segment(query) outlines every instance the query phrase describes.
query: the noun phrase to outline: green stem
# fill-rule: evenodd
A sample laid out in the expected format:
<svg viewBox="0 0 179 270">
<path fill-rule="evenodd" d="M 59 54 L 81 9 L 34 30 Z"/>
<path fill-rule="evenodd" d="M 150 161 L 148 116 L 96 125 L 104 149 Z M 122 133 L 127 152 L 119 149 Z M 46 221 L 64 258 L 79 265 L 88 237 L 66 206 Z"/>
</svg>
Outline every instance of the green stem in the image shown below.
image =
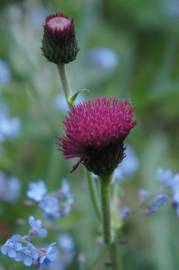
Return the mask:
<svg viewBox="0 0 179 270">
<path fill-rule="evenodd" d="M 111 243 L 108 247 L 110 256 L 112 263 L 112 269 L 115 270 L 122 270 L 122 268 L 121 261 L 118 261 L 122 258 L 120 258 L 120 254 L 118 252 L 117 244 L 118 243 L 115 242 Z"/>
<path fill-rule="evenodd" d="M 65 95 L 66 101 L 69 107 L 70 107 L 69 100 L 68 101 L 70 94 L 71 96 L 71 88 L 70 84 L 66 70 L 65 64 L 59 64 L 57 65 L 58 69 L 62 84 L 64 93 Z"/>
<path fill-rule="evenodd" d="M 101 201 L 102 217 L 103 233 L 104 243 L 106 244 L 111 262 L 111 266 L 113 270 L 121 270 L 121 266 L 119 264 L 119 255 L 117 251 L 117 243 L 114 241 L 113 241 L 111 233 L 112 232 L 111 223 L 111 217 L 110 198 L 110 184 L 111 176 L 106 176 L 108 177 L 101 177 L 100 181 L 101 185 Z"/>
<path fill-rule="evenodd" d="M 110 182 L 108 178 L 102 178 L 100 179 L 101 187 L 101 204 L 102 216 L 103 234 L 104 242 L 107 246 L 110 245 L 111 241 L 111 219 L 110 202 Z"/>
<path fill-rule="evenodd" d="M 92 204 L 95 212 L 98 219 L 100 220 L 101 216 L 97 200 L 95 189 L 94 182 L 94 178 L 93 180 L 89 171 L 85 169 L 86 179 L 87 179 L 88 187 L 91 199 Z"/>
<path fill-rule="evenodd" d="M 65 64 L 59 64 L 57 65 L 58 69 L 62 84 L 65 97 L 67 104 L 70 109 L 71 105 L 69 102 L 69 98 L 72 93 L 71 89 L 70 84 L 67 73 L 65 66 Z M 94 210 L 98 218 L 100 219 L 100 213 L 99 209 L 95 192 L 95 188 L 92 181 L 90 171 L 89 173 L 86 169 L 86 176 L 88 184 L 89 190 L 90 195 Z"/>
</svg>

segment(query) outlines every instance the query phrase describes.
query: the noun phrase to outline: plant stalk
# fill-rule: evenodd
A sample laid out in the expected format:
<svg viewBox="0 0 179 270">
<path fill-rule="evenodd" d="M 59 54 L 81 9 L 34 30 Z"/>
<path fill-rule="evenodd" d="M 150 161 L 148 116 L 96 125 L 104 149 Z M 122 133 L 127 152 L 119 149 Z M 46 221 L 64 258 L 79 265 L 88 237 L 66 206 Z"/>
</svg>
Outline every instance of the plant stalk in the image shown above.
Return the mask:
<svg viewBox="0 0 179 270">
<path fill-rule="evenodd" d="M 106 245 L 110 245 L 111 241 L 111 219 L 110 202 L 110 181 L 106 178 L 102 178 L 101 180 L 100 178 L 101 188 L 101 205 L 102 217 L 103 235 L 104 242 Z"/>
<path fill-rule="evenodd" d="M 59 64 L 57 65 L 58 69 L 62 84 L 65 97 L 67 103 L 70 108 L 69 98 L 71 95 L 71 88 L 69 79 L 67 73 L 65 64 Z"/>
<path fill-rule="evenodd" d="M 58 64 L 57 66 L 59 73 L 63 89 L 66 101 L 69 108 L 71 107 L 71 105 L 69 101 L 69 97 L 72 95 L 72 91 L 71 88 L 70 83 L 66 69 L 65 64 Z M 94 184 L 93 184 L 90 172 L 86 170 L 86 175 L 89 191 L 91 199 L 92 204 L 97 217 L 98 218 L 100 219 L 100 211 L 99 209 L 96 195 L 95 190 Z"/>
<path fill-rule="evenodd" d="M 113 242 L 112 236 L 111 219 L 110 196 L 110 184 L 111 176 L 106 176 L 108 177 L 101 177 L 100 181 L 101 187 L 101 205 L 102 217 L 103 235 L 104 243 L 106 244 L 111 262 L 111 266 L 113 270 L 121 270 L 121 268 L 119 265 L 119 263 L 117 251 L 117 245 L 114 240 Z"/>
<path fill-rule="evenodd" d="M 96 216 L 100 219 L 102 215 L 102 219 L 103 233 L 104 242 L 107 246 L 112 265 L 112 269 L 115 270 L 121 270 L 121 268 L 118 264 L 118 256 L 117 252 L 116 243 L 112 242 L 111 229 L 111 221 L 110 200 L 110 184 L 111 176 L 101 177 L 100 181 L 101 185 L 101 215 L 100 213 L 97 201 L 94 185 L 93 185 L 90 173 L 86 169 L 86 176 L 87 180 L 91 199 Z M 71 105 L 68 98 L 72 95 L 70 83 L 67 74 L 66 69 L 64 64 L 59 64 L 57 65 L 62 84 L 65 97 L 68 106 L 70 109 Z"/>
<path fill-rule="evenodd" d="M 96 180 L 92 179 L 91 173 L 86 169 L 85 168 L 85 173 L 88 185 L 89 192 L 91 199 L 92 204 L 95 212 L 96 216 L 98 219 L 99 220 L 101 219 L 101 215 L 97 199 L 94 183 L 94 181 Z"/>
</svg>

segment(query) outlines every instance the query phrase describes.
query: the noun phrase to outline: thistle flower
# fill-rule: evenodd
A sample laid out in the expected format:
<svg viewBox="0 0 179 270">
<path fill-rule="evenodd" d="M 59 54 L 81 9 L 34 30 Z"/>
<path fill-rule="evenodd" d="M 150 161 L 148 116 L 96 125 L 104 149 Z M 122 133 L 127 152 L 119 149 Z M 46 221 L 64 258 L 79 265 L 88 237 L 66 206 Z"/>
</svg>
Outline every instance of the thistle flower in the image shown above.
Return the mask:
<svg viewBox="0 0 179 270">
<path fill-rule="evenodd" d="M 133 118 L 133 107 L 126 101 L 120 101 L 115 98 L 98 97 L 95 101 L 88 101 L 72 107 L 72 108 L 68 115 L 64 121 L 66 135 L 62 137 L 58 137 L 60 148 L 63 152 L 66 158 L 79 158 L 79 162 L 74 168 L 74 169 L 81 163 L 86 166 L 89 171 L 101 176 L 111 174 L 118 164 L 124 157 L 124 149 L 123 142 L 131 129 L 135 126 L 136 122 Z"/>
<path fill-rule="evenodd" d="M 42 50 L 45 57 L 50 61 L 56 64 L 66 64 L 74 60 L 75 60 L 76 56 L 78 52 L 77 43 L 75 35 L 75 32 L 73 20 L 59 13 L 60 14 L 54 14 L 47 17 L 45 22 L 44 29 L 44 33 L 42 43 Z"/>
</svg>

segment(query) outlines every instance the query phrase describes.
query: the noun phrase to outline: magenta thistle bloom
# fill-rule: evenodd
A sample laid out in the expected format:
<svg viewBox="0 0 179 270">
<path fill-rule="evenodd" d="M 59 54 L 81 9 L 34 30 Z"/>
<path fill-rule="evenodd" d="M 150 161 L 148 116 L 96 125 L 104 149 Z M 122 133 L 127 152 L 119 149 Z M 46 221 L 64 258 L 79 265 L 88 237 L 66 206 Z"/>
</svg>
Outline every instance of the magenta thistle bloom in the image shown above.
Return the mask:
<svg viewBox="0 0 179 270">
<path fill-rule="evenodd" d="M 75 32 L 73 20 L 68 17 L 67 17 L 62 14 L 55 14 L 48 16 L 45 21 L 44 32 L 42 43 L 42 50 L 44 54 L 45 57 L 50 61 L 56 64 L 65 64 L 75 60 L 76 56 L 78 52 L 77 43 L 75 35 Z"/>
<path fill-rule="evenodd" d="M 73 158 L 77 157 L 80 159 L 79 163 L 83 163 L 87 168 L 89 170 L 98 175 L 102 175 L 111 174 L 121 160 L 124 156 L 124 149 L 123 142 L 131 129 L 135 126 L 136 122 L 133 118 L 133 107 L 126 101 L 120 101 L 115 98 L 98 97 L 95 101 L 88 101 L 73 107 L 64 121 L 66 135 L 58 138 L 61 150 L 62 150 L 66 158 Z"/>
</svg>

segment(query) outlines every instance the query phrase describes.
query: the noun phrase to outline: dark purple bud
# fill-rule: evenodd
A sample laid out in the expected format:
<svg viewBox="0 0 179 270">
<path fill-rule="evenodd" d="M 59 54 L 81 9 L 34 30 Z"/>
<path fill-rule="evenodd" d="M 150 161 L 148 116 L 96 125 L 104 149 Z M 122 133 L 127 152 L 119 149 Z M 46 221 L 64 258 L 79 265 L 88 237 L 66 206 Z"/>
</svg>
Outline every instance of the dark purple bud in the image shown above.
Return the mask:
<svg viewBox="0 0 179 270">
<path fill-rule="evenodd" d="M 56 64 L 66 64 L 74 60 L 75 60 L 76 56 L 78 52 L 77 41 L 76 41 L 74 25 L 73 20 L 68 17 L 67 17 L 62 14 L 54 14 L 47 17 L 45 22 L 44 29 L 44 33 L 42 43 L 42 50 L 45 57 L 50 61 Z"/>
</svg>

